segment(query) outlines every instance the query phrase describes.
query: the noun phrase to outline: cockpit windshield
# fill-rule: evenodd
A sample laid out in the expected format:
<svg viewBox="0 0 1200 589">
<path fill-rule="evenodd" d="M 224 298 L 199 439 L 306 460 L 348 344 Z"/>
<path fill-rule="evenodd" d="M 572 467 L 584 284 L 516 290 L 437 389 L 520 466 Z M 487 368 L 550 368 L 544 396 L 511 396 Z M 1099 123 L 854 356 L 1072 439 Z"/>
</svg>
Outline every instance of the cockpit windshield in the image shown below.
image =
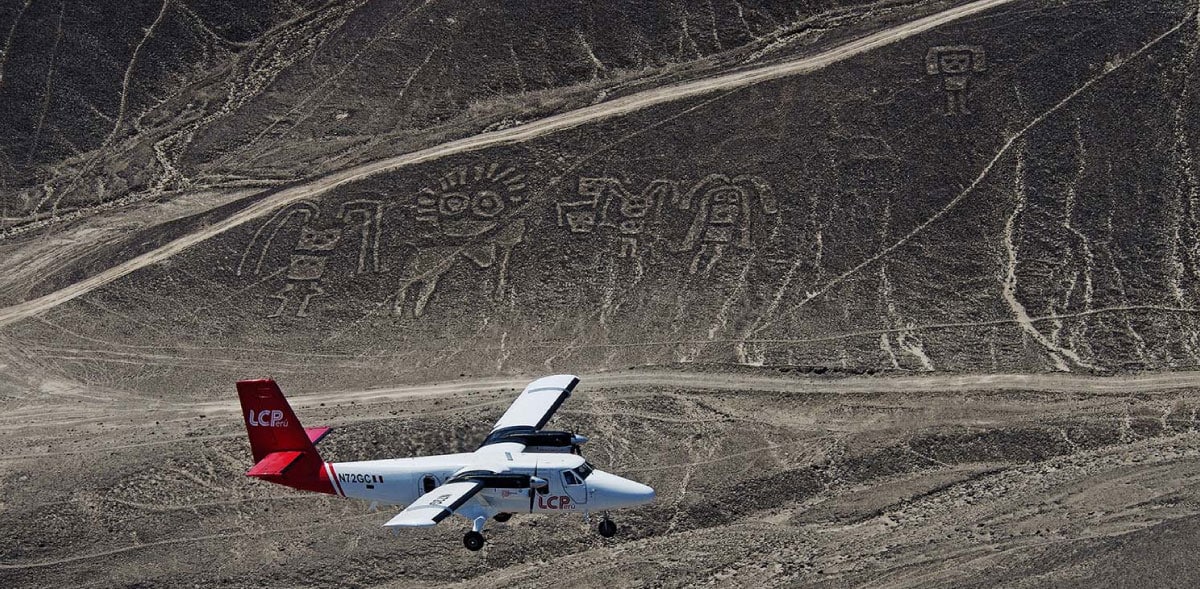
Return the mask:
<svg viewBox="0 0 1200 589">
<path fill-rule="evenodd" d="M 586 462 L 584 464 L 572 470 L 582 479 L 587 479 L 588 476 L 593 472 L 594 468 L 590 463 Z"/>
</svg>

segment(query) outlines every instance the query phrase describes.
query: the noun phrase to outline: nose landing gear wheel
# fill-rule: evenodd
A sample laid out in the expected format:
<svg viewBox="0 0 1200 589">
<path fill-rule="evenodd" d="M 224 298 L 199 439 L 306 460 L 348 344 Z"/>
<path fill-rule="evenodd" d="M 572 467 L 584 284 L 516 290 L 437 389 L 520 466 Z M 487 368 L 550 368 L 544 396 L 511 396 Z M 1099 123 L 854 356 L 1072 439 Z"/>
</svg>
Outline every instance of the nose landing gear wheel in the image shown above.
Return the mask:
<svg viewBox="0 0 1200 589">
<path fill-rule="evenodd" d="M 501 523 L 506 522 L 512 517 L 513 513 L 499 513 L 492 517 L 496 521 Z"/>
<path fill-rule="evenodd" d="M 484 536 L 480 533 L 475 531 L 470 531 L 465 534 L 463 538 L 463 544 L 468 550 L 477 551 L 481 549 L 485 542 Z"/>
<path fill-rule="evenodd" d="M 599 534 L 603 537 L 607 538 L 612 537 L 616 534 L 617 528 L 616 524 L 611 520 L 606 518 L 600 522 L 597 529 Z"/>
</svg>

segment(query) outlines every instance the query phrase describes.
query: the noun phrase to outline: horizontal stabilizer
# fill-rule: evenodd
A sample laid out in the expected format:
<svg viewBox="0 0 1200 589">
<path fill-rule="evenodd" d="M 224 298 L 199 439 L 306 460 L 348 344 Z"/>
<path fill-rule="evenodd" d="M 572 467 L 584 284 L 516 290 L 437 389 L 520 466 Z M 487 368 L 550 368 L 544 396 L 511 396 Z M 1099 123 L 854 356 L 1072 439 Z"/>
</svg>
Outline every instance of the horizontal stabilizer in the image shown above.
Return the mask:
<svg viewBox="0 0 1200 589">
<path fill-rule="evenodd" d="M 290 466 L 299 460 L 303 453 L 299 451 L 282 451 L 270 453 L 246 472 L 246 476 L 255 477 L 273 477 L 282 476 Z"/>
<path fill-rule="evenodd" d="M 329 433 L 333 429 L 330 427 L 313 427 L 309 428 L 304 428 L 309 439 L 314 445 Z"/>
</svg>

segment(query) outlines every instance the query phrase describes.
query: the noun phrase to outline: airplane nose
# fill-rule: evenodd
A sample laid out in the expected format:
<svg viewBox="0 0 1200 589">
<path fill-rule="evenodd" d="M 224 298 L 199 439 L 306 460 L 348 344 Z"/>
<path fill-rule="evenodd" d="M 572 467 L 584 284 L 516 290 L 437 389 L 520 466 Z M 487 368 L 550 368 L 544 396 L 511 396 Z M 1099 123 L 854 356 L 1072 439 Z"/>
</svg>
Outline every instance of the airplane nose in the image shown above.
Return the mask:
<svg viewBox="0 0 1200 589">
<path fill-rule="evenodd" d="M 626 488 L 622 491 L 630 500 L 638 504 L 644 504 L 653 501 L 656 497 L 655 490 L 647 485 L 626 479 L 622 479 Z"/>
<path fill-rule="evenodd" d="M 601 489 L 607 499 L 615 506 L 632 506 L 645 504 L 654 500 L 656 496 L 654 489 L 646 485 L 601 471 L 595 471 L 588 480 L 588 484 L 594 484 Z"/>
</svg>

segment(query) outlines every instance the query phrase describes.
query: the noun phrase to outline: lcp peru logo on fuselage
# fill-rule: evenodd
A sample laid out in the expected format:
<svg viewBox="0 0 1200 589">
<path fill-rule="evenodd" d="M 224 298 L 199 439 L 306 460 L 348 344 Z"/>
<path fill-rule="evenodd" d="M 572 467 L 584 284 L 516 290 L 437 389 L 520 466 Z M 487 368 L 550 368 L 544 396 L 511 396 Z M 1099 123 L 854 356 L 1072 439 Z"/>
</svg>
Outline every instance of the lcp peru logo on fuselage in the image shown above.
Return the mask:
<svg viewBox="0 0 1200 589">
<path fill-rule="evenodd" d="M 257 412 L 250 410 L 247 415 L 248 422 L 251 426 L 274 427 L 285 427 L 289 425 L 285 419 L 281 410 L 273 410 L 265 409 Z"/>
</svg>

